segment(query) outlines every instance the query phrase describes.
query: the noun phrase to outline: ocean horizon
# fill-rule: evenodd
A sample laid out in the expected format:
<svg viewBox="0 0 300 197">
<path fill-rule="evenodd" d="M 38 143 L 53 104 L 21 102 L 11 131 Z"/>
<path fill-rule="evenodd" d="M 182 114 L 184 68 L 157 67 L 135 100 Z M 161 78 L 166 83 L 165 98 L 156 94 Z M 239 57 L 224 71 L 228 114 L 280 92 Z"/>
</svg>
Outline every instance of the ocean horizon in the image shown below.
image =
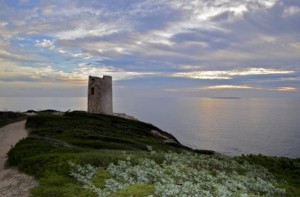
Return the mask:
<svg viewBox="0 0 300 197">
<path fill-rule="evenodd" d="M 115 97 L 113 101 L 114 107 L 114 112 L 132 115 L 142 121 L 150 123 L 172 134 L 183 144 L 195 149 L 202 149 L 213 150 L 228 155 L 232 156 L 244 154 L 261 154 L 271 156 L 280 156 L 294 158 L 300 158 L 300 100 L 296 99 L 271 99 L 263 98 L 255 99 L 233 98 L 136 98 L 125 98 Z M 53 109 L 61 111 L 74 110 L 87 110 L 87 97 L 0 97 L 0 111 L 17 111 L 38 110 Z"/>
</svg>

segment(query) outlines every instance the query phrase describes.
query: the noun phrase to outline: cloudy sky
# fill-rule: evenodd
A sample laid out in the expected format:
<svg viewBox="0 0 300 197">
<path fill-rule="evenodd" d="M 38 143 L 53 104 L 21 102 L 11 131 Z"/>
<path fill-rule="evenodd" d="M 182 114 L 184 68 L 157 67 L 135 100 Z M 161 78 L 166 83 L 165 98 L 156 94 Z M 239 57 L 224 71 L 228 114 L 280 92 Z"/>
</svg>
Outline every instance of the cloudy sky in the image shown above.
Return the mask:
<svg viewBox="0 0 300 197">
<path fill-rule="evenodd" d="M 88 75 L 100 76 L 105 75 L 112 75 L 114 80 L 114 95 L 122 97 L 161 97 L 194 96 L 205 97 L 209 96 L 266 97 L 280 98 L 285 97 L 300 98 L 300 0 L 154 0 L 59 0 L 0 0 L 0 96 L 85 96 Z"/>
</svg>

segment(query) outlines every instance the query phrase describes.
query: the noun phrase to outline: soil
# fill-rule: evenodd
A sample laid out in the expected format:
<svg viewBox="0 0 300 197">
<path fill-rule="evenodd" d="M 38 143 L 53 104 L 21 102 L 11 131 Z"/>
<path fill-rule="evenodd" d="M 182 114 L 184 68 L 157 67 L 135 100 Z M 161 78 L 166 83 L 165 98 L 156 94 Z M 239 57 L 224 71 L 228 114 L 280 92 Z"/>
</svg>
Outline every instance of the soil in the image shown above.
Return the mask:
<svg viewBox="0 0 300 197">
<path fill-rule="evenodd" d="M 26 197 L 30 195 L 30 190 L 38 184 L 36 180 L 32 177 L 20 172 L 15 168 L 5 168 L 5 164 L 7 157 L 7 153 L 11 147 L 15 145 L 18 141 L 27 136 L 27 131 L 25 128 L 25 124 L 26 120 L 10 124 L 4 127 L 0 128 L 0 197 Z"/>
</svg>

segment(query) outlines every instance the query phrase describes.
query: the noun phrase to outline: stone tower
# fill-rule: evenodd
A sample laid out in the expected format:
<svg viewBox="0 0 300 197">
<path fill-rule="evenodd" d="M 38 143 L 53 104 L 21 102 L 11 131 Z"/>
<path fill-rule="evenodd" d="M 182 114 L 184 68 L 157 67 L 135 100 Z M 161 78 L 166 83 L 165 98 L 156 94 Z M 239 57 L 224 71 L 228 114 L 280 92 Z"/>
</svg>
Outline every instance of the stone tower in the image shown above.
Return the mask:
<svg viewBox="0 0 300 197">
<path fill-rule="evenodd" d="M 88 89 L 88 112 L 93 113 L 113 114 L 112 93 L 112 77 L 110 76 L 103 76 L 103 78 L 89 76 Z"/>
</svg>

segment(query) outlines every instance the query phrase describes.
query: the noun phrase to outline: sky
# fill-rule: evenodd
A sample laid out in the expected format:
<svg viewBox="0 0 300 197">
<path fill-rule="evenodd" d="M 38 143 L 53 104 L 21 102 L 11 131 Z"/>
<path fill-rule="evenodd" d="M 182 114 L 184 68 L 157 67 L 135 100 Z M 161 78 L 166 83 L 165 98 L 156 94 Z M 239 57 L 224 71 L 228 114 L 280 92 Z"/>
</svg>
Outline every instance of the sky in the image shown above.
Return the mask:
<svg viewBox="0 0 300 197">
<path fill-rule="evenodd" d="M 109 75 L 113 77 L 114 95 L 118 97 L 237 97 L 254 98 L 258 97 L 285 98 L 300 98 L 300 0 L 154 0 L 21 0 L 0 0 L 0 96 L 7 97 L 16 96 L 20 97 L 37 96 L 53 97 L 68 96 L 87 96 L 87 81 L 89 75 L 96 76 Z"/>
</svg>

